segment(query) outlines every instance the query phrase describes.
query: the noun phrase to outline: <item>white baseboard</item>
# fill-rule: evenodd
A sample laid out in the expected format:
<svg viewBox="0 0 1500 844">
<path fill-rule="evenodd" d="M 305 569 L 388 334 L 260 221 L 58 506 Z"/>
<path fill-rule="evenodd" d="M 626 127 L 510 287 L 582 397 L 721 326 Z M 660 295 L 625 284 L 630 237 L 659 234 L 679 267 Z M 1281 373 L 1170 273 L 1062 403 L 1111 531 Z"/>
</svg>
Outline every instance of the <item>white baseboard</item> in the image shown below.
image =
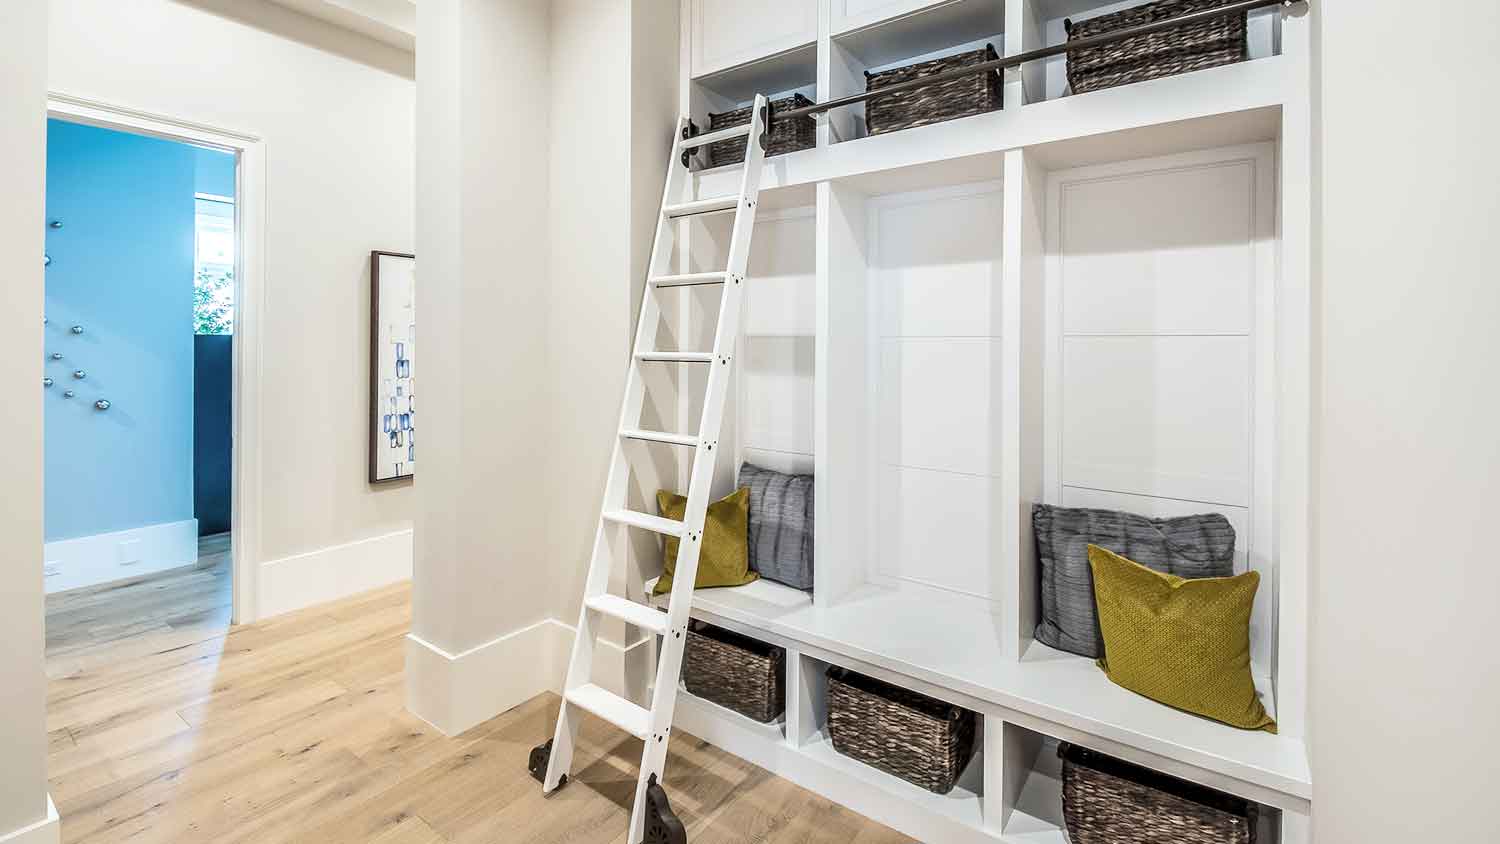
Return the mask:
<svg viewBox="0 0 1500 844">
<path fill-rule="evenodd" d="M 0 844 L 60 844 L 60 819 L 56 808 L 49 794 L 47 798 L 47 816 L 33 824 L 0 836 Z"/>
<path fill-rule="evenodd" d="M 45 590 L 48 594 L 122 580 L 194 564 L 197 559 L 198 524 L 196 519 L 178 521 L 51 542 L 44 544 Z"/>
<path fill-rule="evenodd" d="M 258 574 L 258 617 L 263 619 L 310 606 L 336 600 L 411 578 L 413 553 L 413 530 L 408 529 L 265 562 L 260 566 Z"/>
<path fill-rule="evenodd" d="M 573 627 L 553 619 L 547 619 L 460 653 L 452 654 L 414 634 L 407 634 L 406 697 L 408 710 L 450 736 L 457 735 L 541 693 L 561 691 L 575 633 Z M 649 637 L 626 647 L 601 639 L 595 658 L 594 682 L 643 705 L 647 702 L 654 663 L 654 644 Z"/>
</svg>

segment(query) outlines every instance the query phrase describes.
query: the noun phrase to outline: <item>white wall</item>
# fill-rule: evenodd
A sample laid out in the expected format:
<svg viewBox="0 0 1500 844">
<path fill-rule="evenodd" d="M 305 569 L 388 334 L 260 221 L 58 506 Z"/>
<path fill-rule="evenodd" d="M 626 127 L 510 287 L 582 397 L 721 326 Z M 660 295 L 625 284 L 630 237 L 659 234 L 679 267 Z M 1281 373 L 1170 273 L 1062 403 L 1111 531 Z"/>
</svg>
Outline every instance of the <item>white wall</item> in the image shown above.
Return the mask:
<svg viewBox="0 0 1500 844">
<path fill-rule="evenodd" d="M 53 91 L 249 133 L 264 139 L 268 164 L 265 221 L 266 270 L 262 317 L 263 437 L 260 443 L 263 512 L 259 562 L 269 562 L 407 529 L 415 503 L 410 485 L 373 488 L 367 484 L 368 253 L 372 250 L 411 251 L 414 245 L 414 83 L 407 79 L 170 0 L 55 0 L 52 4 L 48 87 Z M 299 557 L 298 565 L 323 565 L 322 556 Z"/>
<path fill-rule="evenodd" d="M 456 0 L 430 0 L 419 5 L 419 254 L 427 254 L 418 306 L 427 321 L 446 326 L 442 336 L 424 335 L 425 378 L 424 479 L 419 487 L 413 633 L 408 648 L 408 707 L 446 731 L 457 732 L 560 682 L 560 667 L 578 611 L 619 406 L 645 257 L 640 247 L 652 234 L 675 113 L 676 9 L 668 0 L 537 0 L 501 4 Z M 624 655 L 628 632 L 617 624 L 605 630 L 614 655 Z M 616 571 L 619 590 L 640 582 L 623 566 Z M 496 80 L 504 80 L 507 97 L 495 97 Z M 621 659 L 610 664 L 620 687 Z"/>
<path fill-rule="evenodd" d="M 0 487 L 0 651 L 0 823 L 0 838 L 45 818 L 48 805 L 46 794 L 45 681 L 40 661 L 43 650 L 42 523 L 42 339 L 43 277 L 41 261 L 44 226 L 46 13 L 43 4 L 14 3 L 0 11 L 0 185 L 0 289 L 0 387 L 8 397 L 0 411 L 0 421 L 11 444 L 6 483 Z"/>
<path fill-rule="evenodd" d="M 1319 4 L 1321 81 L 1321 390 L 1311 679 L 1315 838 L 1319 844 L 1495 840 L 1492 788 L 1500 749 L 1500 663 L 1492 643 L 1500 584 L 1495 525 L 1500 506 L 1500 392 L 1496 391 L 1500 294 L 1493 253 L 1500 194 L 1496 189 L 1494 89 L 1500 70 L 1492 36 L 1500 27 L 1500 6 L 1486 0 L 1454 0 L 1429 13 L 1403 0 L 1325 0 Z"/>
</svg>

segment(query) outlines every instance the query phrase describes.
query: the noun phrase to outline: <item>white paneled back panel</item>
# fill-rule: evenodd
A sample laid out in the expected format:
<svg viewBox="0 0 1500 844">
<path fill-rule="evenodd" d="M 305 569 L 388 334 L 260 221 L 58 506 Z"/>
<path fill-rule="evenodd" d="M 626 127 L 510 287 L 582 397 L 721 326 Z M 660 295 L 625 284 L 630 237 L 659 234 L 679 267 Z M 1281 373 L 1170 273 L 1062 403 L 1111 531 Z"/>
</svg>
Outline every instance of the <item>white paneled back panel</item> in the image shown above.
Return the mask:
<svg viewBox="0 0 1500 844">
<path fill-rule="evenodd" d="M 1270 145 L 1254 145 L 1059 172 L 1050 176 L 1047 245 L 1048 320 L 1046 500 L 1068 506 L 1104 507 L 1158 518 L 1216 511 L 1228 517 L 1237 532 L 1237 573 L 1253 568 L 1263 575 L 1251 629 L 1257 672 L 1268 674 L 1275 634 L 1271 432 L 1274 421 L 1272 327 L 1262 323 L 1275 295 L 1274 162 Z"/>
<path fill-rule="evenodd" d="M 1164 336 L 1064 336 L 1062 354 L 1062 478 L 1067 484 L 1242 506 L 1247 505 L 1250 492 L 1250 338 L 1245 337 Z"/>
<path fill-rule="evenodd" d="M 816 288 L 815 273 L 815 219 L 811 207 L 762 213 L 756 223 L 744 297 L 735 419 L 739 452 L 735 468 L 741 460 L 780 471 L 810 473 L 813 461 L 814 417 Z"/>
<path fill-rule="evenodd" d="M 740 0 L 692 0 L 692 74 L 696 77 L 816 42 L 818 27 L 818 0 L 761 0 L 751 3 Z"/>
<path fill-rule="evenodd" d="M 988 603 L 998 600 L 1002 538 L 996 535 L 999 503 L 1001 390 L 1000 295 L 1003 186 L 995 182 L 876 198 L 870 202 L 869 271 L 873 324 L 871 358 L 874 460 L 878 466 L 874 512 L 879 540 L 871 576 L 876 582 L 933 587 Z"/>
</svg>

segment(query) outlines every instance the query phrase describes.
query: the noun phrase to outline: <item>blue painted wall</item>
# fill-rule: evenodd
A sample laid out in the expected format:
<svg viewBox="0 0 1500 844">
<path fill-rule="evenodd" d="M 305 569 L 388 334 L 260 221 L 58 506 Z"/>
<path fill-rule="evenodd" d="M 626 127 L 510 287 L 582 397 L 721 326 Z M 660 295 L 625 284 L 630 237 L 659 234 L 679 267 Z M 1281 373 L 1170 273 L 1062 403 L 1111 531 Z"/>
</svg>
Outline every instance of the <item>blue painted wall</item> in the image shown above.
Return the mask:
<svg viewBox="0 0 1500 844">
<path fill-rule="evenodd" d="M 195 192 L 233 198 L 236 192 L 235 159 L 232 154 L 205 148 L 194 148 L 195 170 Z"/>
<path fill-rule="evenodd" d="M 46 536 L 49 541 L 193 518 L 194 344 L 192 326 L 196 149 L 178 143 L 52 120 L 48 123 L 47 216 L 64 227 L 47 231 L 47 250 L 53 261 L 46 274 L 45 354 L 63 353 L 63 361 L 45 360 L 45 370 L 56 382 L 45 394 L 45 476 Z M 108 412 L 95 411 L 93 402 L 102 396 L 113 403 Z M 87 370 L 87 379 L 77 382 L 70 373 L 79 368 Z M 69 333 L 75 323 L 85 327 L 82 336 Z M 66 388 L 78 392 L 74 399 L 63 398 Z"/>
</svg>

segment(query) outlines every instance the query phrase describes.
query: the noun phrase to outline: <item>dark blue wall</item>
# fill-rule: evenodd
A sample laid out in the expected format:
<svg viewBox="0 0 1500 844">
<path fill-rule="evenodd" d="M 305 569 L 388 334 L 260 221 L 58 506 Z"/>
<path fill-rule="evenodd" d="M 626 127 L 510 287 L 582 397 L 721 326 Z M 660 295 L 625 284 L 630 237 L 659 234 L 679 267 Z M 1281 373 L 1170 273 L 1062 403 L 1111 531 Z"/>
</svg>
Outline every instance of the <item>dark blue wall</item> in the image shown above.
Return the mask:
<svg viewBox="0 0 1500 844">
<path fill-rule="evenodd" d="M 194 507 L 200 537 L 230 531 L 232 404 L 232 335 L 195 335 Z"/>
</svg>

